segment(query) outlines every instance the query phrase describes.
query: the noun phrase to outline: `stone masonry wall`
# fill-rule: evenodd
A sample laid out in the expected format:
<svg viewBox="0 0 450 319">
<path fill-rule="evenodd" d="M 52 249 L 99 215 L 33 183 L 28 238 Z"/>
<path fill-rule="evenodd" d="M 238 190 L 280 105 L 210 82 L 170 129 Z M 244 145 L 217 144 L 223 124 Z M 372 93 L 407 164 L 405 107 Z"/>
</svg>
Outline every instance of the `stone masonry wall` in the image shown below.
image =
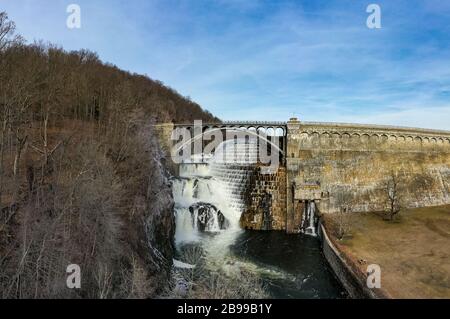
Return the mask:
<svg viewBox="0 0 450 319">
<path fill-rule="evenodd" d="M 286 172 L 284 167 L 280 167 L 275 174 L 261 174 L 260 167 L 255 167 L 254 172 L 251 174 L 248 189 L 246 195 L 247 203 L 247 210 L 242 214 L 241 221 L 241 227 L 246 229 L 263 230 L 286 230 Z"/>
<path fill-rule="evenodd" d="M 356 199 L 353 210 L 363 212 L 384 210 L 386 193 L 384 186 L 391 172 L 399 174 L 403 187 L 402 195 L 405 206 L 414 207 L 441 205 L 450 203 L 450 132 L 393 127 L 340 124 L 308 123 L 291 120 L 288 124 L 287 159 L 287 187 L 295 186 L 295 195 L 288 196 L 288 216 L 293 213 L 292 204 L 289 208 L 290 201 L 301 200 L 301 194 L 305 194 L 304 189 L 313 185 L 318 186 L 317 197 L 319 209 L 322 213 L 331 213 L 339 210 L 336 200 L 336 194 L 345 190 L 352 192 Z"/>
<path fill-rule="evenodd" d="M 369 125 L 301 122 L 292 118 L 286 125 L 287 130 L 285 159 L 286 167 L 281 167 L 276 174 L 265 176 L 259 174 L 256 166 L 253 182 L 247 195 L 248 209 L 242 216 L 241 223 L 243 228 L 285 230 L 289 233 L 298 231 L 304 202 L 314 200 L 321 213 L 332 213 L 338 211 L 337 195 L 345 190 L 354 194 L 355 200 L 353 211 L 367 212 L 384 210 L 386 201 L 385 184 L 392 172 L 400 176 L 403 188 L 402 192 L 404 205 L 410 207 L 418 207 L 450 204 L 450 132 L 435 130 Z M 170 147 L 170 137 L 174 124 L 164 124 L 155 128 L 167 153 Z M 175 176 L 177 173 L 177 167 L 170 161 L 166 164 Z"/>
</svg>

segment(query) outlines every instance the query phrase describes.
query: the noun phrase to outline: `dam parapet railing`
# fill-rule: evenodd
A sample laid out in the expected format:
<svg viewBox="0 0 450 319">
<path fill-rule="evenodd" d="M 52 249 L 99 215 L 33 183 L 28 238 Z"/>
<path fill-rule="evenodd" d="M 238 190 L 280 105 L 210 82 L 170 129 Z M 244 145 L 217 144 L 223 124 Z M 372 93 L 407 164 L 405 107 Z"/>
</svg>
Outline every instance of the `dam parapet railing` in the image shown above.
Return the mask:
<svg viewBox="0 0 450 319">
<path fill-rule="evenodd" d="M 329 122 L 301 121 L 295 120 L 287 122 L 279 121 L 226 121 L 219 123 L 203 123 L 203 126 L 208 127 L 215 127 L 219 128 L 232 127 L 245 127 L 249 128 L 262 126 L 267 127 L 284 127 L 292 123 L 299 124 L 301 129 L 306 130 L 317 129 L 321 131 L 325 131 L 341 133 L 360 131 L 384 134 L 391 133 L 401 135 L 432 136 L 439 136 L 450 139 L 450 131 L 448 130 L 420 128 L 401 126 L 382 125 L 372 124 L 361 124 L 351 123 Z M 174 123 L 163 123 L 154 125 L 158 129 L 164 128 L 167 129 L 173 129 L 176 127 L 188 127 L 193 126 L 193 123 L 182 123 L 178 124 Z"/>
<path fill-rule="evenodd" d="M 365 124 L 342 123 L 326 122 L 299 122 L 301 130 L 306 130 L 317 129 L 321 131 L 327 131 L 330 133 L 338 132 L 336 133 L 355 132 L 366 132 L 384 134 L 389 134 L 402 136 L 422 136 L 424 137 L 429 136 L 446 138 L 450 140 L 450 131 L 444 130 L 420 128 L 400 126 Z"/>
</svg>

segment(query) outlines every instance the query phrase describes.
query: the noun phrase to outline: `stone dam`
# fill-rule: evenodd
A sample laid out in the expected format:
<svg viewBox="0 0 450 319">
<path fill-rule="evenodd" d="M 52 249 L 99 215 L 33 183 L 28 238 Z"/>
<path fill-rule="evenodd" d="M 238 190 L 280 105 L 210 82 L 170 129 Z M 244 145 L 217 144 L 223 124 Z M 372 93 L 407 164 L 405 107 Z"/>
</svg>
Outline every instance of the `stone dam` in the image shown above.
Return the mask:
<svg viewBox="0 0 450 319">
<path fill-rule="evenodd" d="M 270 151 L 279 153 L 279 164 L 274 171 L 262 173 L 264 166 L 257 162 L 249 166 L 233 168 L 233 173 L 239 175 L 239 195 L 242 200 L 240 223 L 242 228 L 260 230 L 281 230 L 290 233 L 300 232 L 312 209 L 322 214 L 334 213 L 340 210 L 339 195 L 348 191 L 353 197 L 352 212 L 384 211 L 386 204 L 386 182 L 393 173 L 402 177 L 402 202 L 408 207 L 438 206 L 450 203 L 450 131 L 387 126 L 334 123 L 306 122 L 293 118 L 287 122 L 231 122 L 204 124 L 199 136 L 209 129 L 223 131 L 235 128 L 255 134 L 262 132 L 268 136 L 277 135 L 280 141 L 279 147 Z M 175 176 L 179 174 L 179 165 L 171 162 L 170 156 L 175 144 L 172 133 L 178 128 L 185 128 L 195 136 L 194 124 L 177 124 L 170 123 L 157 125 L 155 130 L 168 155 L 166 164 Z M 196 155 L 202 156 L 205 144 L 203 142 Z M 230 190 L 236 192 L 236 188 Z"/>
</svg>

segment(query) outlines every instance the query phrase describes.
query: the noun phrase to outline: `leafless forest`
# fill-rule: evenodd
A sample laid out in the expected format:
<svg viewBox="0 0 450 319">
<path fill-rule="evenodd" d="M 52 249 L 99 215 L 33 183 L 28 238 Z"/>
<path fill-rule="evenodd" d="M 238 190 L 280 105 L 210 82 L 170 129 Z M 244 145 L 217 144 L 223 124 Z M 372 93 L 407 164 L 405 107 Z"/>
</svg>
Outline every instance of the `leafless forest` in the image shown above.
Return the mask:
<svg viewBox="0 0 450 319">
<path fill-rule="evenodd" d="M 122 71 L 114 66 L 101 62 L 95 53 L 84 50 L 69 52 L 50 44 L 39 43 L 27 44 L 15 31 L 15 26 L 5 13 L 0 13 L 0 209 L 0 298 L 143 298 L 152 297 L 165 287 L 172 256 L 173 219 L 171 194 L 162 164 L 164 159 L 152 132 L 152 124 L 171 121 L 182 122 L 198 119 L 217 121 L 210 113 L 202 110 L 200 106 L 160 83 L 143 76 Z M 82 272 L 82 289 L 72 290 L 66 288 L 66 266 L 74 263 L 80 265 Z"/>
</svg>

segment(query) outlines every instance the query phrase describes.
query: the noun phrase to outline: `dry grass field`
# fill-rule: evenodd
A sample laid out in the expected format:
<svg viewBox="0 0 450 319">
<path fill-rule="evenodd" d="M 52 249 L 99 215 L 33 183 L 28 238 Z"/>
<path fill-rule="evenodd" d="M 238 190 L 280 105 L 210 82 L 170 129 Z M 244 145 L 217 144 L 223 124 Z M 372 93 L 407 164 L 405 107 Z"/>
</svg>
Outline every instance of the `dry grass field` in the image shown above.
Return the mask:
<svg viewBox="0 0 450 319">
<path fill-rule="evenodd" d="M 385 221 L 380 214 L 373 213 L 360 215 L 361 220 L 355 225 L 351 236 L 340 241 L 334 240 L 340 250 L 364 271 L 368 264 L 379 264 L 382 272 L 382 289 L 393 298 L 450 298 L 450 205 L 445 206 L 403 210 L 396 221 Z"/>
</svg>

